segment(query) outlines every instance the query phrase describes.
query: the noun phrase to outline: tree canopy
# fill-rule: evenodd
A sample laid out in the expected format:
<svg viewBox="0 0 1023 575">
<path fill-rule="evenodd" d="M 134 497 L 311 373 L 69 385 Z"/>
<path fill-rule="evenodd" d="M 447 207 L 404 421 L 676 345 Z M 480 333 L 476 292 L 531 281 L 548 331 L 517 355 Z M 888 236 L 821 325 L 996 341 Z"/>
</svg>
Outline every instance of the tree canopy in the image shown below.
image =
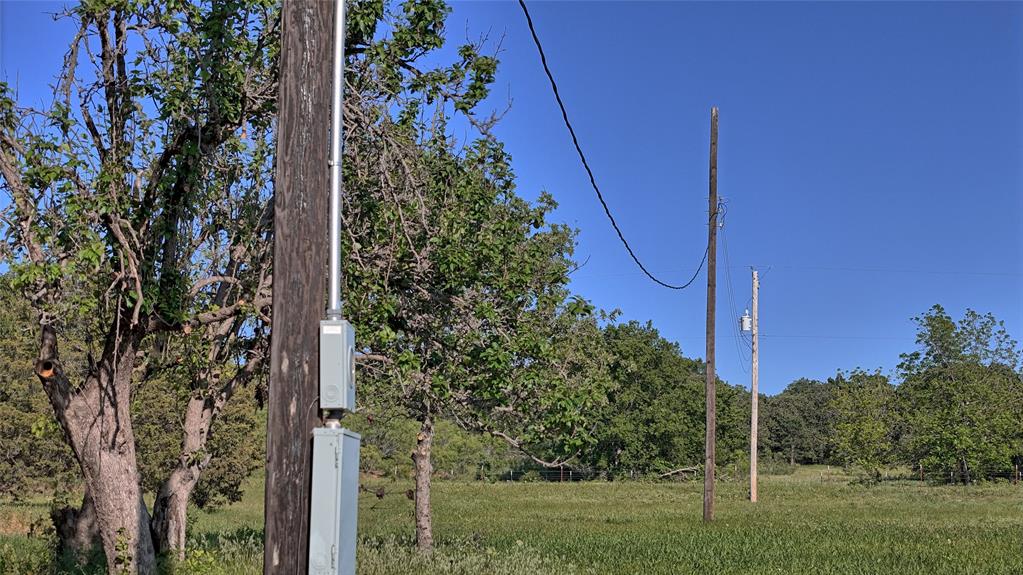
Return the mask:
<svg viewBox="0 0 1023 575">
<path fill-rule="evenodd" d="M 1020 371 L 1020 352 L 1017 344 L 1007 333 L 1003 324 L 991 315 L 968 310 L 957 323 L 941 307 L 937 305 L 915 319 L 918 326 L 917 343 L 920 349 L 902 355 L 899 371 L 903 380 L 898 389 L 903 420 L 902 439 L 905 461 L 944 474 L 952 473 L 965 482 L 973 478 L 1009 473 L 1023 455 L 1023 386 Z"/>
</svg>

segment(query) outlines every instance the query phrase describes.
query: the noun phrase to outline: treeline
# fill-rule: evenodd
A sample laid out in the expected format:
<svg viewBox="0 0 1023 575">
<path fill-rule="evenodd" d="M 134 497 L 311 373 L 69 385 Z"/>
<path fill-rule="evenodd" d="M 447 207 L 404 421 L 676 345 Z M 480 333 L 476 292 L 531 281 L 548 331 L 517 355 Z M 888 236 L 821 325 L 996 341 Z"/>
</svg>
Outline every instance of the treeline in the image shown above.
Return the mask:
<svg viewBox="0 0 1023 575">
<path fill-rule="evenodd" d="M 899 469 L 902 476 L 922 477 L 934 481 L 969 481 L 1013 477 L 1023 466 L 1023 385 L 1021 381 L 1019 348 L 996 318 L 968 310 L 957 323 L 938 305 L 917 318 L 917 349 L 905 352 L 892 375 L 859 369 L 841 372 L 826 380 L 798 379 L 774 396 L 761 396 L 760 466 L 767 472 L 784 472 L 798 464 L 827 464 L 845 467 L 869 480 L 877 480 L 887 471 Z M 702 360 L 685 357 L 678 345 L 663 338 L 650 323 L 630 322 L 603 326 L 601 343 L 611 358 L 607 367 L 612 381 L 604 403 L 594 415 L 593 439 L 568 465 L 578 477 L 615 479 L 659 476 L 673 470 L 690 469 L 690 478 L 702 473 L 703 454 L 705 365 Z M 521 455 L 483 439 L 448 439 L 461 453 L 440 447 L 450 462 L 437 470 L 452 477 L 494 479 L 517 476 L 530 468 L 549 478 L 562 479 L 563 473 L 543 471 Z M 717 460 L 725 478 L 748 474 L 750 394 L 745 387 L 718 381 Z M 405 449 L 386 449 L 397 458 L 367 462 L 367 470 L 381 474 L 386 466 L 403 469 Z M 389 435 L 385 426 L 365 423 L 370 453 L 376 453 L 375 438 Z M 459 436 L 453 427 L 440 434 L 447 439 Z"/>
<path fill-rule="evenodd" d="M 606 367 L 611 383 L 592 405 L 578 407 L 592 425 L 589 439 L 560 467 L 545 466 L 492 437 L 467 434 L 449 421 L 439 423 L 434 452 L 434 475 L 464 479 L 499 479 L 526 477 L 563 478 L 571 471 L 574 477 L 614 479 L 652 477 L 681 468 L 690 469 L 689 476 L 702 474 L 705 420 L 704 397 L 705 365 L 702 360 L 685 357 L 678 345 L 663 338 L 652 324 L 607 322 L 600 330 L 600 337 L 589 340 L 591 354 L 607 357 Z M 352 425 L 364 435 L 363 470 L 374 475 L 407 477 L 412 471 L 408 454 L 412 449 L 416 423 L 403 416 L 374 417 L 365 414 Z M 718 380 L 718 461 L 726 475 L 744 475 L 748 467 L 750 395 L 747 389 Z M 555 457 L 540 450 L 533 454 L 546 461 Z"/>
<path fill-rule="evenodd" d="M 612 383 L 591 406 L 579 406 L 579 413 L 592 423 L 591 437 L 560 466 L 547 467 L 492 434 L 467 432 L 451 418 L 438 418 L 432 452 L 433 476 L 443 478 L 496 480 L 538 475 L 543 469 L 572 470 L 577 476 L 613 479 L 653 476 L 682 467 L 700 467 L 703 459 L 705 363 L 684 356 L 678 345 L 663 338 L 651 324 L 608 322 L 590 342 L 590 352 L 608 358 L 606 375 Z M 31 372 L 36 334 L 27 306 L 10 289 L 0 289 L 0 379 L 0 415 L 0 454 L 0 494 L 16 498 L 30 493 L 53 492 L 62 500 L 80 487 L 76 465 L 41 387 Z M 201 508 L 211 508 L 240 499 L 242 482 L 261 466 L 265 441 L 265 413 L 260 409 L 261 386 L 240 389 L 211 430 L 206 449 L 210 458 L 191 498 Z M 181 424 L 178 413 L 186 409 L 191 391 L 189 381 L 171 369 L 139 385 L 131 404 L 142 486 L 150 493 L 158 491 L 162 479 L 176 467 L 179 457 Z M 345 424 L 363 433 L 362 470 L 368 474 L 405 480 L 416 473 L 412 457 L 421 423 L 399 411 L 369 404 L 358 415 L 349 417 Z M 718 449 L 720 465 L 744 473 L 748 464 L 749 392 L 741 387 L 718 381 Z M 559 451 L 537 448 L 531 454 L 542 461 L 557 458 Z M 69 346 L 85 348 L 86 342 L 70 338 Z M 9 278 L 0 275 L 0 288 L 9 285 Z"/>
<path fill-rule="evenodd" d="M 914 476 L 945 481 L 963 481 L 1013 476 L 1023 465 L 1023 385 L 1021 381 L 1019 348 L 996 318 L 970 310 L 956 323 L 940 305 L 916 318 L 918 349 L 903 354 L 892 376 L 876 371 L 852 370 L 824 381 L 798 380 L 778 395 L 767 399 L 766 421 L 768 449 L 788 456 L 791 462 L 839 464 L 854 467 L 868 477 L 878 478 L 886 468 L 901 467 Z"/>
<path fill-rule="evenodd" d="M 878 479 L 886 469 L 901 468 L 904 474 L 940 481 L 969 481 L 1011 476 L 1023 462 L 1023 395 L 1017 346 L 994 317 L 969 311 L 956 323 L 937 305 L 917 320 L 919 349 L 902 354 L 896 379 L 878 371 L 852 370 L 824 380 L 798 379 L 777 395 L 761 397 L 761 464 L 769 472 L 782 472 L 795 464 L 827 464 L 850 467 L 868 479 Z M 592 439 L 562 466 L 576 477 L 610 479 L 651 478 L 680 469 L 692 470 L 684 478 L 702 474 L 704 425 L 704 361 L 686 357 L 678 345 L 663 338 L 651 323 L 633 322 L 604 324 L 599 340 L 590 341 L 610 357 L 607 367 L 612 382 L 601 405 L 588 415 L 594 423 Z M 31 364 L 31 322 L 17 299 L 4 295 L 0 318 L 3 328 L 0 400 L 0 492 L 11 496 L 57 488 L 58 494 L 76 485 L 73 464 L 41 390 L 26 374 Z M 211 462 L 192 498 L 204 509 L 239 499 L 242 481 L 258 468 L 263 457 L 264 420 L 254 387 L 237 400 L 219 421 L 210 440 Z M 497 480 L 530 477 L 564 478 L 561 468 L 546 469 L 506 442 L 486 434 L 469 433 L 447 418 L 438 420 L 432 459 L 435 478 Z M 176 462 L 178 444 L 175 414 L 187 401 L 187 387 L 170 376 L 143 388 L 132 402 L 143 485 L 152 492 Z M 414 475 L 412 453 L 420 423 L 406 416 L 369 408 L 346 423 L 363 433 L 362 470 L 371 475 L 403 480 Z M 744 478 L 749 464 L 749 392 L 743 386 L 718 381 L 718 460 L 724 478 Z"/>
</svg>

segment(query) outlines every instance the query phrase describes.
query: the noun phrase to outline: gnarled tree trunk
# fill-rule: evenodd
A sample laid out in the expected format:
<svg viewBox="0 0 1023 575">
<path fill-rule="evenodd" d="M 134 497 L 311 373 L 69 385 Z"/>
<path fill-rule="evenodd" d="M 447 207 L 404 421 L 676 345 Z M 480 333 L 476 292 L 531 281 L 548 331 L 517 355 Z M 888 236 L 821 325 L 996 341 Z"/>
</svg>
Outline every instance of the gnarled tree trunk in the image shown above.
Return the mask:
<svg viewBox="0 0 1023 575">
<path fill-rule="evenodd" d="M 52 326 L 43 325 L 39 357 L 35 370 L 42 383 L 59 422 L 80 466 L 86 487 L 94 503 L 95 517 L 110 573 L 155 573 L 155 557 L 149 527 L 149 515 L 142 498 L 130 412 L 130 396 L 133 365 L 139 335 L 129 330 L 121 334 L 116 329 L 108 335 L 101 360 L 78 387 L 71 385 L 60 362 L 55 331 Z"/>
<path fill-rule="evenodd" d="M 249 350 L 247 364 L 218 388 L 219 377 L 214 371 L 206 370 L 200 381 L 205 383 L 205 390 L 195 392 L 189 399 L 185 412 L 182 433 L 182 445 L 177 464 L 168 477 L 161 485 L 153 507 L 152 531 L 156 553 L 174 553 L 180 559 L 184 559 L 187 525 L 187 507 L 193 491 L 213 456 L 207 450 L 211 428 L 237 389 L 252 379 L 263 364 L 266 342 L 254 342 Z M 232 320 L 221 326 L 225 331 L 229 328 L 237 330 L 239 324 Z M 217 356 L 211 356 L 211 362 L 215 362 Z"/>
<path fill-rule="evenodd" d="M 74 555 L 80 560 L 90 552 L 99 539 L 99 534 L 94 501 L 87 487 L 80 508 L 68 507 L 51 510 L 51 517 L 59 542 L 61 552 L 66 552 Z"/>
<path fill-rule="evenodd" d="M 192 492 L 199 479 L 200 471 L 191 466 L 183 466 L 179 464 L 161 486 L 154 505 L 152 524 L 152 533 L 157 554 L 174 553 L 179 560 L 184 558 L 187 521 L 187 507 Z"/>
<path fill-rule="evenodd" d="M 430 495 L 432 468 L 431 456 L 432 444 L 434 433 L 433 421 L 431 415 L 426 415 L 421 422 L 421 427 L 412 456 L 415 470 L 415 493 L 414 504 L 417 548 L 424 552 L 431 552 L 433 545 L 431 506 Z"/>
<path fill-rule="evenodd" d="M 186 409 L 183 431 L 182 450 L 177 464 L 169 476 L 162 484 L 156 498 L 153 509 L 152 532 L 157 553 L 175 553 L 180 560 L 184 558 L 187 518 L 187 508 L 192 492 L 199 480 L 202 471 L 210 461 L 210 455 L 205 451 L 211 425 L 215 415 L 213 402 L 204 396 L 198 395 L 190 398 Z"/>
</svg>

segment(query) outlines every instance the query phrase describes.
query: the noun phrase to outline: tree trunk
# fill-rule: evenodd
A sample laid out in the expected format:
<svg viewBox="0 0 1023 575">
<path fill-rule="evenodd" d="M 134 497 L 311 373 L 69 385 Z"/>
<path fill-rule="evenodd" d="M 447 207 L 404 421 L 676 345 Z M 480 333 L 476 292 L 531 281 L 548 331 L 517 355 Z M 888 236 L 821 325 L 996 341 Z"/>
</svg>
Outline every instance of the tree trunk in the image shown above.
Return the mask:
<svg viewBox="0 0 1023 575">
<path fill-rule="evenodd" d="M 101 360 L 87 376 L 80 387 L 72 386 L 63 370 L 57 350 L 56 331 L 47 324 L 43 327 L 39 358 L 35 370 L 42 383 L 59 422 L 80 466 L 86 487 L 94 503 L 95 517 L 110 573 L 155 573 L 155 557 L 149 527 L 149 515 L 143 500 L 136 460 L 134 436 L 130 413 L 130 392 L 135 353 L 139 335 L 128 330 L 121 332 L 115 329 L 108 335 Z"/>
<path fill-rule="evenodd" d="M 124 412 L 110 416 L 101 413 L 97 418 L 101 420 L 97 428 L 89 429 L 88 415 L 73 418 L 70 433 L 86 484 L 94 499 L 97 525 L 107 559 L 108 571 L 112 573 L 155 573 L 154 551 L 149 529 L 149 515 L 143 500 L 136 463 L 133 434 L 125 399 L 122 406 L 105 405 L 110 409 Z M 74 401 L 70 407 L 90 411 L 90 405 L 76 405 Z"/>
<path fill-rule="evenodd" d="M 794 467 L 795 463 L 795 447 L 793 443 L 791 446 L 790 444 L 790 450 L 789 465 Z"/>
<path fill-rule="evenodd" d="M 205 449 L 209 436 L 209 431 L 216 412 L 213 402 L 200 395 L 191 397 L 187 405 L 183 427 L 182 449 L 177 465 L 161 486 L 154 503 L 152 527 L 155 549 L 158 554 L 175 553 L 179 560 L 184 559 L 187 522 L 187 508 L 190 497 L 202 473 L 211 458 Z"/>
<path fill-rule="evenodd" d="M 430 493 L 432 472 L 431 453 L 434 430 L 431 416 L 427 415 L 422 421 L 421 429 L 417 437 L 416 445 L 412 456 L 415 468 L 415 510 L 416 540 L 417 548 L 423 552 L 431 552 L 433 544 Z"/>
<path fill-rule="evenodd" d="M 192 492 L 198 480 L 199 472 L 178 466 L 161 486 L 153 508 L 152 531 L 155 549 L 158 554 L 174 553 L 179 560 L 184 560 L 187 520 L 187 507 Z"/>
<path fill-rule="evenodd" d="M 218 388 L 219 376 L 207 369 L 194 382 L 198 391 L 193 392 L 186 407 L 182 431 L 181 451 L 176 465 L 159 489 L 154 505 L 151 527 L 155 549 L 158 554 L 174 553 L 179 560 L 184 560 L 187 528 L 187 510 L 191 495 L 212 457 L 206 448 L 210 437 L 210 430 L 237 388 L 250 380 L 262 364 L 261 353 L 252 354 L 258 348 L 250 347 L 247 354 L 249 358 L 245 366 L 233 375 L 229 381 Z M 211 338 L 237 328 L 237 323 L 232 319 L 219 326 Z M 223 349 L 215 346 L 210 352 L 209 361 L 215 363 Z"/>
<path fill-rule="evenodd" d="M 58 539 L 60 552 L 72 554 L 79 563 L 92 549 L 99 540 L 99 533 L 94 502 L 90 492 L 86 489 L 80 508 L 68 507 L 51 510 L 51 517 Z"/>
</svg>

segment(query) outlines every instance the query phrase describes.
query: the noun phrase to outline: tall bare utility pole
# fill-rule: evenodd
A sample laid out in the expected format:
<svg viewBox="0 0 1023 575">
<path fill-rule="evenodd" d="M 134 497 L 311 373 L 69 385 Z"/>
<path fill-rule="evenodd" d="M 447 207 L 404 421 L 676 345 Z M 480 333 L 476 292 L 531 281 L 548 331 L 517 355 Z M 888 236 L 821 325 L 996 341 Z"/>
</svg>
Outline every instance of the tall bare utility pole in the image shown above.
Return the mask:
<svg viewBox="0 0 1023 575">
<path fill-rule="evenodd" d="M 327 255 L 326 238 L 329 177 L 328 166 L 329 135 L 325 114 L 331 103 L 331 79 L 333 3 L 285 0 L 282 9 L 281 61 L 274 210 L 273 322 L 268 412 L 267 465 L 266 470 L 264 575 L 307 573 L 312 449 L 312 430 L 321 423 L 318 403 L 319 357 L 319 324 L 323 310 Z"/>
<path fill-rule="evenodd" d="M 709 219 L 707 271 L 706 366 L 706 382 L 705 386 L 706 408 L 705 463 L 703 519 L 708 522 L 713 519 L 714 512 L 716 423 L 715 332 L 716 294 L 716 241 L 718 225 L 717 165 L 718 109 L 713 107 L 711 113 L 709 188 Z"/>
<path fill-rule="evenodd" d="M 756 502 L 758 498 L 758 362 L 758 300 L 759 282 L 758 271 L 754 269 L 752 273 L 752 320 L 751 325 L 752 347 L 752 359 L 751 408 L 751 434 L 750 457 L 750 502 Z"/>
</svg>

